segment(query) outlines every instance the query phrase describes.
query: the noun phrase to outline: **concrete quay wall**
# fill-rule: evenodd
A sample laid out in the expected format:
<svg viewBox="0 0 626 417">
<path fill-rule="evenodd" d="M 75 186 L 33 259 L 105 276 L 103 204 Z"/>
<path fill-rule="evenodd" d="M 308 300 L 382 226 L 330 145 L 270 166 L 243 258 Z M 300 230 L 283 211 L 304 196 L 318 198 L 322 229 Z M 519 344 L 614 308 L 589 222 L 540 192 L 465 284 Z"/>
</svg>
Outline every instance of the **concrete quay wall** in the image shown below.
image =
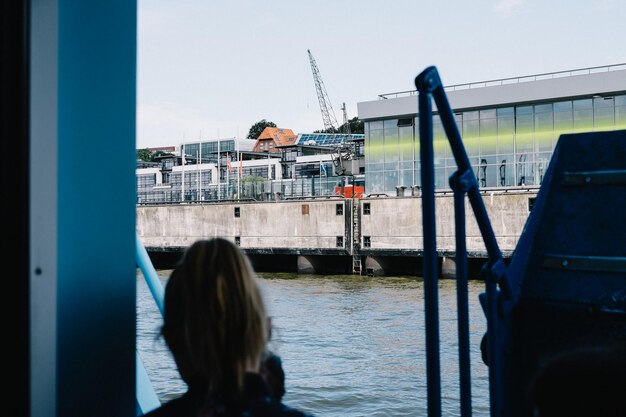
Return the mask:
<svg viewBox="0 0 626 417">
<path fill-rule="evenodd" d="M 346 233 L 345 209 L 337 215 L 337 205 L 346 206 L 343 199 L 321 200 L 289 201 L 272 202 L 201 204 L 189 204 L 137 207 L 137 230 L 145 246 L 150 250 L 163 250 L 187 247 L 196 240 L 219 236 L 237 242 L 245 250 L 294 252 L 304 251 L 345 250 L 337 247 L 337 237 L 344 237 Z"/>
<path fill-rule="evenodd" d="M 398 249 L 421 252 L 423 248 L 422 217 L 422 198 L 409 197 L 405 198 L 366 198 L 361 200 L 361 221 L 362 249 L 368 253 L 392 251 Z M 529 205 L 536 196 L 536 191 L 526 191 L 514 192 L 483 193 L 483 200 L 500 248 L 505 253 L 510 253 L 514 250 L 530 212 Z M 455 253 L 455 243 L 454 203 L 452 194 L 438 194 L 435 201 L 436 217 L 437 246 L 440 253 Z M 468 199 L 466 197 L 466 237 L 468 252 L 477 256 L 486 256 L 486 249 Z"/>
<path fill-rule="evenodd" d="M 220 236 L 235 242 L 245 251 L 259 268 L 304 272 L 364 273 L 378 275 L 405 274 L 419 274 L 423 238 L 422 229 L 421 196 L 404 197 L 371 197 L 351 200 L 335 198 L 266 202 L 227 202 L 207 204 L 143 205 L 137 207 L 137 231 L 149 253 L 180 253 L 196 240 Z M 522 232 L 537 190 L 510 190 L 506 192 L 483 192 L 483 199 L 498 242 L 505 256 L 512 253 Z M 449 193 L 436 195 L 437 240 L 441 261 L 442 272 L 453 273 L 454 267 L 450 258 L 455 252 L 453 195 Z M 486 257 L 486 250 L 469 204 L 466 199 L 467 246 L 470 257 L 477 259 Z"/>
</svg>

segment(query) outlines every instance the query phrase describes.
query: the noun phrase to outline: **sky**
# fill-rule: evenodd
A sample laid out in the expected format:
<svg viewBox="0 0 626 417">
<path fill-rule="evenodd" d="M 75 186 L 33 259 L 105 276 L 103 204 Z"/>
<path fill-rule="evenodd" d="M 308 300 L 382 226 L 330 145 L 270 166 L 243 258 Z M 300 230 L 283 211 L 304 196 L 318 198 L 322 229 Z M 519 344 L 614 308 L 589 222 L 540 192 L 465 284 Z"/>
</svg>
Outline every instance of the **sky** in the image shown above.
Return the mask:
<svg viewBox="0 0 626 417">
<path fill-rule="evenodd" d="M 315 1 L 283 0 L 139 0 L 138 19 L 137 102 L 137 147 L 177 146 L 187 141 L 246 136 L 251 126 L 261 119 L 273 121 L 277 126 L 305 134 L 324 127 L 307 51 L 311 49 L 338 121 L 343 120 L 341 108 L 345 102 L 349 119 L 357 116 L 357 103 L 374 100 L 381 94 L 415 89 L 413 79 L 427 66 L 436 65 L 445 85 L 464 83 L 615 64 L 626 62 L 626 5 L 620 0 L 443 0 L 437 1 L 401 0 Z"/>
</svg>

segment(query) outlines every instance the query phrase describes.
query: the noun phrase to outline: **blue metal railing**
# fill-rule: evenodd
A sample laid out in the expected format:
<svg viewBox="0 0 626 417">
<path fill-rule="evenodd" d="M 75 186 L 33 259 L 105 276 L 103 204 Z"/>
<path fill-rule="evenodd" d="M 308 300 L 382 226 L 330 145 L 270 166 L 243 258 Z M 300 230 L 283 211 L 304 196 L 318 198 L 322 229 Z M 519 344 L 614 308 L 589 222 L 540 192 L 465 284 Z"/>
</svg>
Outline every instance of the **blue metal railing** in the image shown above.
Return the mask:
<svg viewBox="0 0 626 417">
<path fill-rule="evenodd" d="M 471 395 L 471 382 L 467 277 L 467 254 L 465 238 L 465 195 L 467 194 L 488 253 L 488 261 L 483 269 L 486 290 L 480 299 L 487 318 L 487 324 L 490 407 L 491 416 L 502 416 L 502 352 L 504 343 L 502 326 L 505 317 L 514 300 L 504 262 L 479 191 L 478 184 L 467 155 L 442 83 L 435 67 L 429 67 L 416 77 L 415 82 L 418 92 L 419 120 L 424 248 L 424 280 L 427 370 L 428 412 L 429 417 L 441 416 L 441 392 L 439 346 L 438 286 L 438 257 L 436 241 L 432 102 L 434 98 L 444 129 L 449 141 L 458 169 L 450 178 L 450 184 L 454 194 L 456 244 L 456 271 L 457 287 L 461 416 L 468 417 L 472 414 Z"/>
<path fill-rule="evenodd" d="M 153 388 L 138 351 L 136 354 L 136 389 L 137 415 L 140 416 L 160 406 L 160 402 Z M 164 311 L 164 290 L 146 250 L 141 241 L 139 234 L 136 237 L 136 250 L 137 264 L 142 272 L 148 286 L 159 310 L 162 316 Z"/>
</svg>

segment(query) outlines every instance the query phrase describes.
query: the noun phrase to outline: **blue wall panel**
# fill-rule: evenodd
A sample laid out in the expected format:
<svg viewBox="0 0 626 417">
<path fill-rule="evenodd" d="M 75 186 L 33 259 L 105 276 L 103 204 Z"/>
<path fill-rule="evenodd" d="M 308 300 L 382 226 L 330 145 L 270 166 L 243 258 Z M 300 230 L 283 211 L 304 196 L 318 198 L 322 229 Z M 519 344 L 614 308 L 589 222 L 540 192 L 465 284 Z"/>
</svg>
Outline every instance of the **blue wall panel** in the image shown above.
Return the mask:
<svg viewBox="0 0 626 417">
<path fill-rule="evenodd" d="M 135 203 L 135 103 L 136 81 L 136 2 L 131 0 L 90 1 L 82 2 L 63 0 L 59 2 L 58 113 L 58 334 L 58 415 L 130 416 L 135 414 Z"/>
</svg>

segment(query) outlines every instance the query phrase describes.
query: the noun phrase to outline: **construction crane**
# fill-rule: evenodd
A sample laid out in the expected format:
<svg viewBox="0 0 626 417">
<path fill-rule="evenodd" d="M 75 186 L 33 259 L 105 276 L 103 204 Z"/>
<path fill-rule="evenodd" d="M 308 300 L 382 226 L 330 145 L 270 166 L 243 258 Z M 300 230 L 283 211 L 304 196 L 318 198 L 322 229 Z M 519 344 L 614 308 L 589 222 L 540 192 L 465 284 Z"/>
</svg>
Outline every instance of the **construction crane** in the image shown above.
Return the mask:
<svg viewBox="0 0 626 417">
<path fill-rule="evenodd" d="M 341 109 L 343 112 L 344 129 L 344 133 L 348 135 L 349 137 L 351 134 L 351 130 L 346 108 L 345 101 Z"/>
<path fill-rule="evenodd" d="M 310 62 L 318 98 L 323 119 L 325 130 L 330 132 L 334 131 L 339 132 L 338 123 L 331 104 L 315 60 L 310 50 L 307 50 Z"/>
</svg>

